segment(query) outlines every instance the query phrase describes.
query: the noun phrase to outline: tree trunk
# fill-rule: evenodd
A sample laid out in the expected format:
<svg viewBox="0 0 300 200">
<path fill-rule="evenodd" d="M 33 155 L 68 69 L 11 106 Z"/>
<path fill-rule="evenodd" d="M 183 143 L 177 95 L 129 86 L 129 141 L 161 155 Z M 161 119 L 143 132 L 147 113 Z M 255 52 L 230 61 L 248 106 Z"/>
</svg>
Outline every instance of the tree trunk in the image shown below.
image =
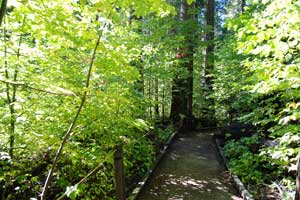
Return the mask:
<svg viewBox="0 0 300 200">
<path fill-rule="evenodd" d="M 0 28 L 1 26 L 6 13 L 7 4 L 7 0 L 2 0 L 1 4 L 0 13 Z"/>
<path fill-rule="evenodd" d="M 207 72 L 206 75 L 210 74 L 212 71 L 214 67 L 214 25 L 215 25 L 214 21 L 215 5 L 214 0 L 207 0 L 206 5 L 205 17 L 206 19 L 206 25 L 209 30 L 207 32 L 205 38 L 208 43 L 208 45 L 206 48 L 206 52 L 205 67 Z M 207 76 L 206 80 L 206 84 L 210 90 L 211 89 L 212 89 L 213 80 L 211 76 Z"/>
<path fill-rule="evenodd" d="M 176 75 L 173 79 L 172 88 L 172 95 L 171 110 L 170 117 L 174 125 L 177 126 L 180 124 L 181 117 L 182 115 L 186 115 L 185 89 L 184 85 L 186 80 L 181 75 L 178 71 Z M 179 18 L 179 22 L 182 24 L 186 19 L 187 21 L 187 10 L 188 6 L 186 0 L 181 0 L 180 7 Z M 177 50 L 176 58 L 182 60 L 185 56 L 183 47 L 179 47 Z M 180 62 L 180 66 L 177 66 L 183 68 L 182 64 Z M 176 31 L 180 33 L 181 35 L 181 31 Z"/>
<path fill-rule="evenodd" d="M 140 79 L 135 82 L 135 88 L 136 92 L 137 92 L 142 95 L 144 96 L 145 95 L 144 92 L 144 83 L 143 62 L 141 58 L 139 60 L 131 61 L 131 65 L 136 67 L 138 70 L 140 75 Z"/>
<path fill-rule="evenodd" d="M 144 96 L 145 94 L 144 87 L 144 69 L 143 64 L 142 53 L 141 53 L 138 58 L 131 61 L 130 64 L 131 65 L 135 67 L 136 67 L 139 72 L 140 76 L 140 79 L 136 81 L 135 85 L 135 89 L 136 91 Z M 131 10 L 130 13 L 128 20 L 128 24 L 131 25 L 134 20 L 141 21 L 142 23 L 142 17 L 138 17 L 134 14 L 134 10 Z M 140 28 L 136 31 L 141 34 L 143 33 L 143 29 L 141 28 Z"/>
<path fill-rule="evenodd" d="M 15 137 L 16 125 L 17 116 L 16 118 L 15 113 L 16 115 L 15 107 L 17 91 L 17 85 L 12 85 L 12 93 L 10 90 L 10 86 L 7 82 L 6 87 L 6 94 L 10 112 L 10 121 L 9 134 L 10 132 L 9 139 L 9 154 L 12 160 L 14 156 Z M 4 51 L 5 63 L 4 61 L 5 68 L 4 72 L 5 74 L 5 78 L 9 81 L 10 77 L 8 70 L 7 53 L 7 32 L 5 28 L 3 30 L 4 36 Z M 17 52 L 17 60 L 21 59 L 20 58 L 20 50 L 23 39 L 23 35 L 21 33 L 19 40 Z M 18 67 L 20 66 L 15 66 L 15 68 L 12 77 L 13 75 L 13 81 L 17 83 L 18 71 Z M 25 22 L 25 17 L 23 20 L 23 26 Z"/>
<path fill-rule="evenodd" d="M 188 68 L 187 91 L 187 111 L 186 128 L 190 130 L 193 126 L 194 121 L 193 108 L 193 83 L 194 79 L 193 76 L 194 68 L 193 70 L 194 61 L 195 45 L 195 41 L 198 40 L 197 34 L 194 34 L 197 32 L 198 24 L 198 17 L 201 6 L 203 4 L 203 0 L 197 0 L 197 1 L 189 7 L 193 10 L 191 11 L 189 18 L 191 19 L 192 23 L 192 28 L 187 29 L 189 30 L 188 49 L 187 55 L 188 59 L 187 70 Z"/>
<path fill-rule="evenodd" d="M 165 117 L 165 84 L 164 82 L 162 89 L 162 109 L 161 107 L 162 111 L 162 118 L 164 124 L 166 120 Z"/>
<path fill-rule="evenodd" d="M 179 124 L 183 124 L 184 128 L 190 129 L 192 126 L 192 119 L 193 81 L 193 65 L 194 45 L 193 36 L 194 32 L 193 28 L 196 27 L 196 24 L 190 24 L 194 20 L 194 15 L 192 12 L 195 8 L 195 4 L 188 5 L 187 0 L 181 0 L 180 8 L 179 21 L 181 26 L 179 31 L 176 31 L 183 36 L 184 36 L 185 40 L 177 50 L 176 58 L 180 60 L 178 68 L 179 67 L 181 68 L 174 78 L 173 77 L 172 93 L 171 112 L 170 117 L 173 122 L 175 126 Z M 182 75 L 186 73 L 188 75 Z"/>
<path fill-rule="evenodd" d="M 159 119 L 159 97 L 158 82 L 158 78 L 156 78 L 155 81 L 155 115 L 156 119 Z"/>
<path fill-rule="evenodd" d="M 214 99 L 210 96 L 213 92 L 213 79 L 212 75 L 214 67 L 214 39 L 215 33 L 214 35 L 215 17 L 214 19 L 215 11 L 215 1 L 213 0 L 207 0 L 206 5 L 205 15 L 206 21 L 206 25 L 208 29 L 206 35 L 205 34 L 205 39 L 208 44 L 205 51 L 205 85 L 204 94 L 206 97 L 207 102 L 206 104 L 207 108 L 206 109 L 207 111 L 205 119 L 208 124 L 212 126 L 216 124 L 215 113 L 214 103 Z"/>
<path fill-rule="evenodd" d="M 149 78 L 148 83 L 148 91 L 149 105 L 149 116 L 151 120 L 152 118 L 152 101 L 151 86 L 151 81 Z"/>
<path fill-rule="evenodd" d="M 244 7 L 245 9 L 246 4 L 245 0 L 241 0 L 241 11 L 243 14 L 244 11 Z"/>
</svg>

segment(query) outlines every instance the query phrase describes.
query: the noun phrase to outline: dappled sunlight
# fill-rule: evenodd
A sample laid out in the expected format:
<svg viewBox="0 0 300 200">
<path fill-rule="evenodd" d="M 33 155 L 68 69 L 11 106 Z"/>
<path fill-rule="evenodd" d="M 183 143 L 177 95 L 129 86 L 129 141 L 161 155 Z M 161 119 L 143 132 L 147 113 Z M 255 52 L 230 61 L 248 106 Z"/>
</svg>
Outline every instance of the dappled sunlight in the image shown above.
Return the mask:
<svg viewBox="0 0 300 200">
<path fill-rule="evenodd" d="M 217 179 L 205 180 L 195 179 L 191 177 L 187 176 L 185 176 L 177 177 L 171 174 L 167 174 L 169 175 L 161 175 L 156 179 L 161 180 L 161 181 L 159 186 L 155 186 L 154 188 L 150 190 L 151 193 L 159 195 L 159 193 L 154 193 L 161 189 L 162 188 L 166 188 L 166 191 L 168 191 L 174 187 L 179 188 L 180 188 L 186 191 L 190 191 L 194 190 L 197 192 L 214 192 L 217 190 L 223 191 L 224 192 L 228 192 L 229 188 L 225 185 L 221 181 Z"/>
<path fill-rule="evenodd" d="M 208 134 L 189 134 L 184 138 L 180 138 L 171 145 L 168 153 L 160 164 L 139 198 L 141 200 L 155 199 L 156 200 L 164 200 L 166 199 L 171 200 L 190 199 L 192 200 L 197 199 L 214 200 L 218 197 L 219 200 L 226 200 L 228 199 L 237 200 L 241 199 L 234 194 L 237 194 L 230 181 L 228 173 L 224 169 L 221 163 L 218 162 L 217 157 L 217 153 L 213 144 L 211 138 Z"/>
</svg>

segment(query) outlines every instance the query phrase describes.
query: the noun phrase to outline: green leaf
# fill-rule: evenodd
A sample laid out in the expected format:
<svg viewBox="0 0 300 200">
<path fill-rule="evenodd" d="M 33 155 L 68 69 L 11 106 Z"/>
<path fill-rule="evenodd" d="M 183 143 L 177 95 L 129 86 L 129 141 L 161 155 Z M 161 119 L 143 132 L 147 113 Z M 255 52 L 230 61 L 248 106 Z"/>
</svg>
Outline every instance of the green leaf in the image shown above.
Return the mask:
<svg viewBox="0 0 300 200">
<path fill-rule="evenodd" d="M 194 2 L 196 1 L 194 0 L 187 0 L 188 5 L 190 5 Z"/>
</svg>

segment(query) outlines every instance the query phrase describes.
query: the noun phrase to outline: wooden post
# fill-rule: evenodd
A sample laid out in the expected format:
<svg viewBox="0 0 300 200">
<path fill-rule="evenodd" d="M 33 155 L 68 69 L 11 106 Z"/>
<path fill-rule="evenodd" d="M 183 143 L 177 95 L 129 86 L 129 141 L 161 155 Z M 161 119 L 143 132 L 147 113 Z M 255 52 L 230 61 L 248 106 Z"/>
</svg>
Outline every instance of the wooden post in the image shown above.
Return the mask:
<svg viewBox="0 0 300 200">
<path fill-rule="evenodd" d="M 117 145 L 115 148 L 114 159 L 115 177 L 115 182 L 116 196 L 117 200 L 126 200 L 125 187 L 125 180 L 124 169 L 123 156 L 123 152 L 122 145 Z"/>
</svg>

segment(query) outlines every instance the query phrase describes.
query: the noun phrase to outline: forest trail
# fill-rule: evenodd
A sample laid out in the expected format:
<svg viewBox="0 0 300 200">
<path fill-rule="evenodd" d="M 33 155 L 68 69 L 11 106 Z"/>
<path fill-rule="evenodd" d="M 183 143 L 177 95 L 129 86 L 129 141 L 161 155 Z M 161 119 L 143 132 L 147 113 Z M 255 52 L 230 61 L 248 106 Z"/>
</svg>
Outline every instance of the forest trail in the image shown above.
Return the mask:
<svg viewBox="0 0 300 200">
<path fill-rule="evenodd" d="M 188 132 L 190 133 L 180 135 L 170 146 L 167 153 L 162 161 L 161 161 L 147 184 L 142 190 L 137 199 L 140 200 L 219 200 L 238 200 L 242 199 L 237 195 L 237 192 L 230 180 L 229 175 L 224 166 L 218 154 L 217 149 L 213 141 L 212 134 L 208 134 L 203 132 Z"/>
</svg>

